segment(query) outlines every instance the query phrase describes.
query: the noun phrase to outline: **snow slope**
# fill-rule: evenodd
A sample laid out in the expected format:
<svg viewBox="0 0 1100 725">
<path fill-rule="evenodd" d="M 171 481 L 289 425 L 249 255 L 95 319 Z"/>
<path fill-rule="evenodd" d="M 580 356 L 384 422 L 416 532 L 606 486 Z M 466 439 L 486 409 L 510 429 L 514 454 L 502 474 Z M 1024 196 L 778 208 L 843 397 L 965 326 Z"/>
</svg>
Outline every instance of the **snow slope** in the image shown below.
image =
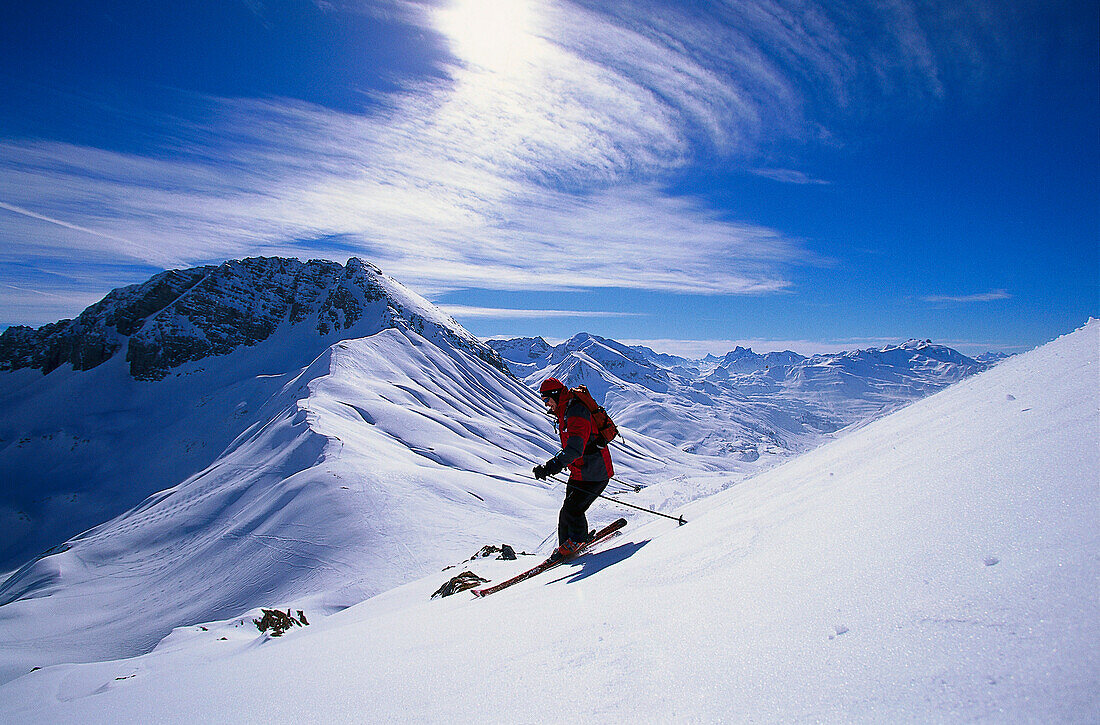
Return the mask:
<svg viewBox="0 0 1100 725">
<path fill-rule="evenodd" d="M 130 660 L 47 667 L 0 687 L 0 712 L 6 722 L 303 722 L 437 721 L 475 718 L 495 722 L 627 719 L 637 721 L 957 721 L 1096 722 L 1100 715 L 1100 541 L 1096 526 L 1100 510 L 1100 321 L 1032 352 L 1015 358 L 682 511 L 690 524 L 636 520 L 602 552 L 481 601 L 461 595 L 429 601 L 428 595 L 449 575 L 441 573 L 388 592 L 275 640 L 259 636 L 242 619 L 179 630 L 149 655 Z M 478 572 L 498 580 L 531 561 L 471 563 Z M 593 515 L 602 519 L 618 514 L 600 504 Z M 522 547 L 535 542 L 533 535 L 510 542 Z"/>
<path fill-rule="evenodd" d="M 257 606 L 309 600 L 311 611 L 330 612 L 435 571 L 459 554 L 495 540 L 543 539 L 552 532 L 562 494 L 559 485 L 534 481 L 530 468 L 554 454 L 558 441 L 535 393 L 492 363 L 500 359 L 426 302 L 362 263 L 347 267 L 372 295 L 330 292 L 360 314 L 336 337 L 317 334 L 317 312 L 227 353 L 182 363 L 161 381 L 134 381 L 121 353 L 84 372 L 64 365 L 44 376 L 31 368 L 3 373 L 6 426 L 26 431 L 26 442 L 12 441 L 0 451 L 0 463 L 11 485 L 4 499 L 50 495 L 68 506 L 43 506 L 35 520 L 3 534 L 13 547 L 40 545 L 0 580 L 0 682 L 42 665 L 132 656 L 149 651 L 175 627 L 238 615 Z M 629 432 L 631 443 L 615 451 L 617 469 L 638 484 L 658 480 L 669 461 L 694 470 L 705 468 L 670 446 Z M 168 307 L 143 327 L 205 329 L 181 323 L 185 315 Z M 256 294 L 245 292 L 234 304 L 251 308 Z M 232 275 L 235 289 L 247 288 L 240 274 Z M 63 530 L 83 523 L 84 533 Z"/>
<path fill-rule="evenodd" d="M 49 548 L 136 505 L 152 493 L 177 484 L 210 465 L 237 436 L 267 421 L 255 413 L 290 380 L 340 339 L 365 337 L 386 329 L 406 329 L 434 343 L 471 354 L 503 370 L 500 358 L 432 305 L 368 263 L 352 258 L 345 267 L 333 262 L 254 257 L 209 267 L 162 273 L 142 284 L 115 290 L 77 317 L 38 328 L 11 327 L 0 336 L 0 473 L 0 572 L 9 571 Z"/>
</svg>

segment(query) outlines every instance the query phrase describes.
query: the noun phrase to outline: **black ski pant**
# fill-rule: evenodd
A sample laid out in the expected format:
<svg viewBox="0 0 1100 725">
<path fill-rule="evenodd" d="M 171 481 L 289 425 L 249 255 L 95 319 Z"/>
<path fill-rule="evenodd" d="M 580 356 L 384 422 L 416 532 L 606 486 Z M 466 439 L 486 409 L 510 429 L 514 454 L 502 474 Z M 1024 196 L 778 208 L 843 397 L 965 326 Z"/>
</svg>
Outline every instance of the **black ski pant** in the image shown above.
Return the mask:
<svg viewBox="0 0 1100 725">
<path fill-rule="evenodd" d="M 574 542 L 582 542 L 588 538 L 589 530 L 585 513 L 608 485 L 608 480 L 596 481 L 584 481 L 569 479 L 564 501 L 559 515 L 558 530 L 558 541 L 560 546 L 568 539 Z"/>
</svg>

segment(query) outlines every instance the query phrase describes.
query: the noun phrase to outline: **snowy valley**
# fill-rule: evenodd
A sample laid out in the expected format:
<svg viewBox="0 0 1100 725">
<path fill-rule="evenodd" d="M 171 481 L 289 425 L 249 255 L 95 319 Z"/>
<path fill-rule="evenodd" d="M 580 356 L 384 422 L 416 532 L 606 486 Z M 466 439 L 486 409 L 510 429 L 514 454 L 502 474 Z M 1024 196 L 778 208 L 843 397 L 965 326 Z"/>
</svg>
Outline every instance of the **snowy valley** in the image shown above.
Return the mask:
<svg viewBox="0 0 1100 725">
<path fill-rule="evenodd" d="M 1094 720 L 1100 710 L 1098 518 L 1100 514 L 1100 322 L 995 367 L 926 341 L 815 357 L 744 350 L 695 362 L 585 334 L 553 347 L 540 338 L 482 343 L 422 298 L 370 265 L 254 259 L 165 275 L 114 293 L 75 321 L 0 335 L 0 468 L 9 484 L 0 504 L 0 719 L 6 721 L 435 721 L 475 716 L 494 722 L 545 721 L 580 712 L 593 719 L 678 720 Z M 686 516 L 686 527 L 599 501 L 591 519 L 629 518 L 625 533 L 578 563 L 485 600 L 429 597 L 461 565 L 495 581 L 534 560 L 463 562 L 484 544 L 506 542 L 533 554 L 546 552 L 563 490 L 530 477 L 531 466 L 553 454 L 557 439 L 530 385 L 549 375 L 591 388 L 624 430 L 613 451 L 619 478 L 642 487 L 622 500 Z M 274 640 L 250 622 L 270 606 L 307 612 L 312 623 Z"/>
</svg>

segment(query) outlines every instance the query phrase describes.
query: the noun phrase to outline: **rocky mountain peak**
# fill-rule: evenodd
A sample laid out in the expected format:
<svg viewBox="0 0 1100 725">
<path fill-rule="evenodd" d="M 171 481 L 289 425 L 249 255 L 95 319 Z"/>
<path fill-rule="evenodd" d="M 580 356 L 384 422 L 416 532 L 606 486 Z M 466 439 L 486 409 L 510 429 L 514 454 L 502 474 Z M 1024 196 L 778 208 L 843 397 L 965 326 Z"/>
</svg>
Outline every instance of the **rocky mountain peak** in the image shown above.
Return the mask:
<svg viewBox="0 0 1100 725">
<path fill-rule="evenodd" d="M 228 261 L 222 264 L 160 273 L 144 283 L 114 290 L 74 320 L 64 320 L 35 329 L 23 326 L 11 327 L 0 336 L 0 370 L 35 368 L 47 373 L 68 362 L 77 370 L 87 370 L 102 364 L 124 348 L 131 375 L 140 380 L 158 380 L 183 363 L 220 355 L 264 341 L 281 328 L 309 324 L 320 338 L 364 336 L 392 327 L 408 328 L 430 339 L 464 349 L 504 370 L 500 356 L 431 305 L 364 260 L 353 258 L 345 265 L 329 261 L 258 257 Z"/>
</svg>

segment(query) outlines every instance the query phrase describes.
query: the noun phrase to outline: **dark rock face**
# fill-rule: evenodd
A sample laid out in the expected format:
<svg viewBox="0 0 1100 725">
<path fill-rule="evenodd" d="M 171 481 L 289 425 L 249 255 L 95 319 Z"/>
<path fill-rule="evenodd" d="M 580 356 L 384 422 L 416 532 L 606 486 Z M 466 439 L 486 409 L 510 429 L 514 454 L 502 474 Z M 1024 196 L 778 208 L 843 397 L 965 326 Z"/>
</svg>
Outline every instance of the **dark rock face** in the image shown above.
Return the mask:
<svg viewBox="0 0 1100 725">
<path fill-rule="evenodd" d="M 28 367 L 45 367 L 38 359 L 43 340 L 49 336 L 51 326 L 56 328 L 59 323 L 52 323 L 36 330 L 28 326 L 11 326 L 0 337 L 0 369 L 7 370 L 18 369 Z"/>
<path fill-rule="evenodd" d="M 216 268 L 202 267 L 186 270 L 174 270 L 159 274 L 144 283 L 114 290 L 100 301 L 89 307 L 76 319 L 47 324 L 37 330 L 24 326 L 10 327 L 0 337 L 0 370 L 12 370 L 26 367 L 37 368 L 47 374 L 68 361 L 77 370 L 88 370 L 107 360 L 117 352 L 128 337 L 140 328 L 146 320 L 167 307 Z"/>
<path fill-rule="evenodd" d="M 328 262 L 303 263 L 288 259 L 253 258 L 227 262 L 214 269 L 184 295 L 177 298 L 165 312 L 150 320 L 130 338 L 126 355 L 133 377 L 142 380 L 162 379 L 170 369 L 186 362 L 229 353 L 243 345 L 253 345 L 268 338 L 288 316 L 295 301 L 298 316 L 308 315 L 313 300 L 343 269 L 339 264 Z"/>
<path fill-rule="evenodd" d="M 114 290 L 74 320 L 64 320 L 35 329 L 24 326 L 11 327 L 0 336 L 0 371 L 32 367 L 47 374 L 68 361 L 77 370 L 88 370 L 111 358 L 124 347 L 131 375 L 138 380 L 161 380 L 172 369 L 185 363 L 232 352 L 242 346 L 252 346 L 268 338 L 284 324 L 295 325 L 314 320 L 319 337 L 348 330 L 360 322 L 377 320 L 377 326 L 364 334 L 391 327 L 407 327 L 430 338 L 443 339 L 505 370 L 501 357 L 457 326 L 440 325 L 401 304 L 389 290 L 400 287 L 374 266 L 353 257 L 346 267 L 334 262 L 273 258 L 251 258 L 210 266 L 161 273 L 142 284 Z"/>
</svg>

